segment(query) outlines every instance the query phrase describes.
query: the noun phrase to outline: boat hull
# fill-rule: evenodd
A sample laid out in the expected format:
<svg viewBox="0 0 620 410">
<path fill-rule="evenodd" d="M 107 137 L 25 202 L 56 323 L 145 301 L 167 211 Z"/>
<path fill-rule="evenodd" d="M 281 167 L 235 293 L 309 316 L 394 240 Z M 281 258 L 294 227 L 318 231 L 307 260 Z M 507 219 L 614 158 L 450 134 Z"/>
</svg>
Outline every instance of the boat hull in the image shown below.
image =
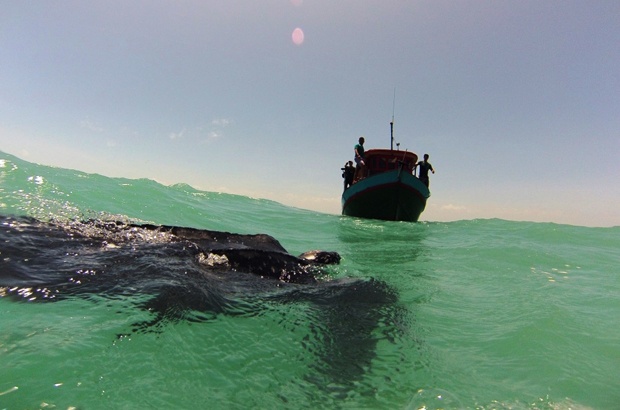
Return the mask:
<svg viewBox="0 0 620 410">
<path fill-rule="evenodd" d="M 399 221 L 418 221 L 420 214 L 424 211 L 427 199 L 430 195 L 428 188 L 417 178 L 409 173 L 398 170 L 394 170 L 368 177 L 354 184 L 345 191 L 342 196 L 342 214 L 355 217 Z"/>
</svg>

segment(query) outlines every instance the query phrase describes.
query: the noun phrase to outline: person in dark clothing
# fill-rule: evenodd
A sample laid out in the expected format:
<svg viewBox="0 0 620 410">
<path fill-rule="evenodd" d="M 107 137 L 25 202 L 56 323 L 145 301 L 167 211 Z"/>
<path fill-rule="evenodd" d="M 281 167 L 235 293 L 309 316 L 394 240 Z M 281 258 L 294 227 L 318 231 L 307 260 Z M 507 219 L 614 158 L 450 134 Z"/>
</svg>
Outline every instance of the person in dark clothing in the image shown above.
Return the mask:
<svg viewBox="0 0 620 410">
<path fill-rule="evenodd" d="M 355 168 L 352 161 L 348 161 L 345 165 L 345 167 L 340 169 L 343 171 L 342 176 L 344 179 L 344 187 L 345 191 L 348 187 L 350 187 L 353 182 L 355 172 Z"/>
<path fill-rule="evenodd" d="M 428 173 L 429 169 L 434 175 L 435 172 L 431 164 L 428 162 L 429 156 L 428 154 L 424 154 L 424 160 L 420 161 L 416 164 L 416 168 L 419 167 L 418 179 L 422 182 L 428 187 L 429 187 L 429 178 Z"/>
</svg>

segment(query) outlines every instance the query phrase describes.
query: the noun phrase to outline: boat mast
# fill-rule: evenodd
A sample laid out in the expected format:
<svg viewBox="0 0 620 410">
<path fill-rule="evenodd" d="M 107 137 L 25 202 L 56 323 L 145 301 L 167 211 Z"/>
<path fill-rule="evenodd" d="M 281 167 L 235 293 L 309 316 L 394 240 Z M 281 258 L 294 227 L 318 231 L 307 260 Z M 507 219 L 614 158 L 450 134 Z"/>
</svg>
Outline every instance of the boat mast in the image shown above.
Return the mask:
<svg viewBox="0 0 620 410">
<path fill-rule="evenodd" d="M 392 119 L 390 123 L 390 130 L 391 140 L 390 149 L 392 152 L 393 148 L 393 144 L 394 142 L 393 131 L 394 120 L 395 102 L 395 93 L 396 89 L 394 87 L 393 104 L 393 112 Z"/>
<path fill-rule="evenodd" d="M 391 144 L 390 149 L 392 152 L 393 148 L 393 144 L 394 140 L 393 135 L 393 127 L 394 123 L 393 118 L 391 122 L 390 123 Z"/>
</svg>

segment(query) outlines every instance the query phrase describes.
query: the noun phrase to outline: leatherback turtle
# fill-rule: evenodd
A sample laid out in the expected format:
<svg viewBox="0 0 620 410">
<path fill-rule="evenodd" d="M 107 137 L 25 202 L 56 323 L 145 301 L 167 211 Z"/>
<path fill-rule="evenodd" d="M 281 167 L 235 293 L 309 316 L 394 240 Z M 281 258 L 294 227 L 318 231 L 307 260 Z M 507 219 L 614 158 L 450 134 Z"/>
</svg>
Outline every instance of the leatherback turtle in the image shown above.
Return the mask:
<svg viewBox="0 0 620 410">
<path fill-rule="evenodd" d="M 80 297 L 98 302 L 102 298 L 125 299 L 152 314 L 148 320 L 134 324 L 129 332 L 159 332 L 171 321 L 209 322 L 222 314 L 254 316 L 271 304 L 311 303 L 314 307 L 312 323 L 318 323 L 316 332 L 322 334 L 321 340 L 330 344 L 312 350 L 322 358 L 322 369 L 333 381 L 349 384 L 358 379 L 374 358 L 378 333 L 391 340 L 401 328 L 404 310 L 398 304 L 397 292 L 385 282 L 373 279 L 333 278 L 328 265 L 340 263 L 340 256 L 337 252 L 312 251 L 296 256 L 289 254 L 275 238 L 264 234 L 246 235 L 181 227 L 143 224 L 104 220 L 46 222 L 28 217 L 0 217 L 0 298 L 32 303 L 62 301 Z"/>
</svg>

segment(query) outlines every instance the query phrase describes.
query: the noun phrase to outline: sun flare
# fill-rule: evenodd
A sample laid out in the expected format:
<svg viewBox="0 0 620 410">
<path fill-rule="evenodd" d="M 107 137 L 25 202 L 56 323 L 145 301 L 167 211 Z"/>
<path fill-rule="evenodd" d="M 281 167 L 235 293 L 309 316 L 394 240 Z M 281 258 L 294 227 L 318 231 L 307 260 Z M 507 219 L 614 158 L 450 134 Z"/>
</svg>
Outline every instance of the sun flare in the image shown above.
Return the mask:
<svg viewBox="0 0 620 410">
<path fill-rule="evenodd" d="M 292 33 L 292 40 L 294 44 L 299 46 L 300 45 L 304 42 L 304 38 L 305 38 L 303 30 L 300 28 L 295 28 Z"/>
</svg>

